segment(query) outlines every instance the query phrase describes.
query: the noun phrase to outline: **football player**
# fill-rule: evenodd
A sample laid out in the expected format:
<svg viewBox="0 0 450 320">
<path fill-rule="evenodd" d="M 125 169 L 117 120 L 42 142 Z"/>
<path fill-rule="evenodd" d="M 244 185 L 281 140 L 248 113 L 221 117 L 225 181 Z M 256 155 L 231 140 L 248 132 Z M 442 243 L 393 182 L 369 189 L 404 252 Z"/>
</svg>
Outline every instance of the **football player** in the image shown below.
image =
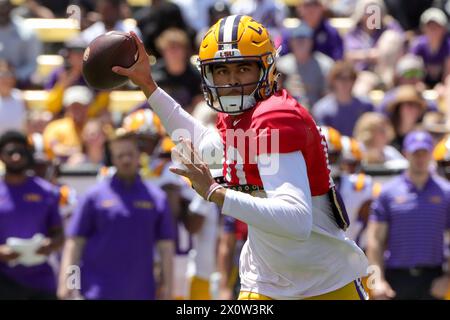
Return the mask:
<svg viewBox="0 0 450 320">
<path fill-rule="evenodd" d="M 327 144 L 307 110 L 284 90 L 278 90 L 276 83 L 277 73 L 275 66 L 277 52 L 265 27 L 248 16 L 234 15 L 220 19 L 205 35 L 200 46 L 199 59 L 205 97 L 209 106 L 218 112 L 217 130 L 207 129 L 187 113 L 152 80 L 147 54 L 141 40 L 132 33 L 138 45 L 139 59 L 131 68 L 113 67 L 113 71 L 128 77 L 144 91 L 151 106 L 174 141 L 180 141 L 173 153 L 183 164 L 170 170 L 190 179 L 194 188 L 203 198 L 220 206 L 223 214 L 231 216 L 248 224 L 248 238 L 242 250 L 240 262 L 241 299 L 367 299 L 359 278 L 367 273 L 367 260 L 361 249 L 352 241 L 346 238 L 344 231 L 348 226 L 348 217 L 334 186 L 327 163 Z M 224 183 L 226 188 L 212 178 L 209 167 L 223 163 Z"/>
</svg>

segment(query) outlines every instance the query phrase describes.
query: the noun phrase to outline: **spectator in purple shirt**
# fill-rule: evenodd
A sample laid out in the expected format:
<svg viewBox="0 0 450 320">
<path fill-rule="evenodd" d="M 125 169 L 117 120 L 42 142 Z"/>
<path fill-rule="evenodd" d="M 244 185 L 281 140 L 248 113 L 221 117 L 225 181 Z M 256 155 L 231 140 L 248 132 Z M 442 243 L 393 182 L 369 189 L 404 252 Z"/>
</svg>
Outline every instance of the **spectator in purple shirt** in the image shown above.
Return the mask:
<svg viewBox="0 0 450 320">
<path fill-rule="evenodd" d="M 356 72 L 351 63 L 343 61 L 338 61 L 332 68 L 329 75 L 329 82 L 331 93 L 320 100 L 314 105 L 312 112 L 315 119 L 319 125 L 326 125 L 334 128 L 344 135 L 348 136 L 352 136 L 354 127 L 356 122 L 361 115 L 366 112 L 373 111 L 373 105 L 369 102 L 355 97 L 352 93 L 353 86 L 356 79 Z"/>
<path fill-rule="evenodd" d="M 281 74 L 282 86 L 304 106 L 310 108 L 326 93 L 326 78 L 334 62 L 331 58 L 320 52 L 312 52 L 313 40 L 312 41 L 313 31 L 306 23 L 300 23 L 298 27 L 290 29 L 289 43 L 290 53 L 280 58 L 277 62 L 277 69 Z"/>
<path fill-rule="evenodd" d="M 413 131 L 405 139 L 403 150 L 409 162 L 409 168 L 401 175 L 384 185 L 379 198 L 373 203 L 368 230 L 368 242 L 367 255 L 371 264 L 379 267 L 380 277 L 375 279 L 372 297 L 376 299 L 443 299 L 445 293 L 437 292 L 436 288 L 450 283 L 449 275 L 443 275 L 443 266 L 445 262 L 444 251 L 444 234 L 450 231 L 450 183 L 436 175 L 430 173 L 430 164 L 432 160 L 433 142 L 431 135 L 423 131 Z"/>
<path fill-rule="evenodd" d="M 31 78 L 36 69 L 37 65 L 36 59 L 42 51 L 42 44 L 32 29 L 24 21 L 24 19 L 12 14 L 13 4 L 11 0 L 0 0 L 0 58 L 5 60 L 14 67 L 16 76 L 18 81 L 18 88 L 24 88 L 29 87 L 31 83 Z"/>
<path fill-rule="evenodd" d="M 373 69 L 381 56 L 377 47 L 380 38 L 385 31 L 390 29 L 401 32 L 401 27 L 394 21 L 386 21 L 385 10 L 384 3 L 380 0 L 362 0 L 357 2 L 354 14 L 352 18 L 354 22 L 354 26 L 344 37 L 344 46 L 345 58 L 354 63 L 357 71 Z M 378 12 L 380 13 L 380 17 L 377 17 Z"/>
<path fill-rule="evenodd" d="M 57 188 L 40 178 L 26 175 L 26 171 L 30 168 L 33 161 L 31 148 L 25 135 L 16 131 L 9 131 L 0 136 L 0 160 L 5 164 L 6 173 L 0 180 L 0 300 L 9 299 L 18 299 L 22 300 L 35 299 L 56 299 L 56 277 L 45 256 L 60 248 L 63 242 L 63 234 L 61 218 L 58 210 L 59 198 L 59 192 Z M 15 242 L 19 241 L 29 248 L 30 253 L 26 253 L 13 244 L 13 238 L 18 238 L 23 240 L 14 239 Z M 43 240 L 29 241 L 39 234 L 44 237 Z"/>
<path fill-rule="evenodd" d="M 83 53 L 87 46 L 87 43 L 79 37 L 77 37 L 64 42 L 64 48 L 59 51 L 59 53 L 64 59 L 63 65 L 52 70 L 45 84 L 45 89 L 50 90 L 56 85 L 60 84 L 64 84 L 64 87 L 75 85 L 86 85 L 82 73 Z"/>
<path fill-rule="evenodd" d="M 395 69 L 394 82 L 394 87 L 384 93 L 383 99 L 377 107 L 377 111 L 384 113 L 387 113 L 387 108 L 390 103 L 394 100 L 396 96 L 396 92 L 400 86 L 405 85 L 411 85 L 415 86 L 418 91 L 421 92 L 425 89 L 424 79 L 425 77 L 425 67 L 422 58 L 409 53 L 401 57 L 396 65 Z"/>
<path fill-rule="evenodd" d="M 425 82 L 429 87 L 433 87 L 438 83 L 442 81 L 449 72 L 450 64 L 450 38 L 447 32 L 448 19 L 443 11 L 437 8 L 430 8 L 423 13 L 420 20 L 423 33 L 423 35 L 419 36 L 411 46 L 410 51 L 414 54 L 421 57 L 424 62 L 426 70 L 426 75 Z"/>
<path fill-rule="evenodd" d="M 74 214 L 67 231 L 68 238 L 64 248 L 58 292 L 60 298 L 73 298 L 79 294 L 86 299 L 133 299 L 146 300 L 158 298 L 163 299 L 171 299 L 174 223 L 166 196 L 161 189 L 150 183 L 142 180 L 139 174 L 139 149 L 134 136 L 129 134 L 115 136 L 110 142 L 111 159 L 117 170 L 112 178 L 106 178 L 89 190 Z M 154 277 L 154 248 L 156 244 L 160 252 L 162 277 L 158 289 Z M 81 288 L 70 287 L 70 268 L 74 265 L 80 265 Z"/>
<path fill-rule="evenodd" d="M 338 31 L 329 23 L 328 18 L 325 17 L 326 5 L 324 0 L 302 0 L 296 8 L 299 18 L 312 28 L 314 32 L 313 37 L 313 51 L 319 51 L 335 60 L 341 60 L 343 57 L 343 41 Z"/>
</svg>

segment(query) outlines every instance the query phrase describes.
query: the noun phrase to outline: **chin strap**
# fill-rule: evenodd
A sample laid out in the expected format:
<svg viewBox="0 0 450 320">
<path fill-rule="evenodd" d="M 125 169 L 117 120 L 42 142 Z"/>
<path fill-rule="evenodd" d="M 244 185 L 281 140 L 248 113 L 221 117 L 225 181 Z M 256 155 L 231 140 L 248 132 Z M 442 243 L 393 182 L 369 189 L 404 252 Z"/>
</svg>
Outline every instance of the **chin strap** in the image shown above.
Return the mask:
<svg viewBox="0 0 450 320">
<path fill-rule="evenodd" d="M 221 107 L 222 108 L 227 112 L 233 112 L 233 113 L 246 111 L 252 107 L 256 104 L 256 100 L 254 96 L 253 95 L 235 96 L 223 96 L 219 97 L 219 103 Z"/>
</svg>

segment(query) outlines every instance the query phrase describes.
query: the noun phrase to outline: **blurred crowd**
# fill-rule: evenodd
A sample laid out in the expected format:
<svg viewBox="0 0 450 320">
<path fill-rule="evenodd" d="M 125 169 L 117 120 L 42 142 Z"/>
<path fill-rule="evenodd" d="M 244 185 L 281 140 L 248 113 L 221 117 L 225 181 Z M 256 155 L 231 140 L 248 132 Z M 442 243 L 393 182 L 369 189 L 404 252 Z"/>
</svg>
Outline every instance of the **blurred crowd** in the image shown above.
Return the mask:
<svg viewBox="0 0 450 320">
<path fill-rule="evenodd" d="M 246 225 L 229 217 L 221 217 L 219 209 L 195 195 L 188 182 L 169 172 L 173 143 L 145 100 L 120 114 L 111 107 L 111 92 L 92 90 L 82 77 L 83 52 L 93 39 L 109 30 L 134 31 L 141 37 L 149 54 L 153 77 L 181 106 L 205 125 L 214 126 L 216 114 L 205 104 L 195 57 L 200 42 L 209 27 L 222 17 L 232 14 L 248 14 L 266 26 L 279 50 L 278 83 L 310 111 L 328 142 L 329 159 L 335 181 L 346 205 L 352 222 L 347 234 L 365 250 L 371 263 L 381 269 L 379 284 L 367 283 L 374 298 L 426 299 L 450 297 L 445 259 L 450 243 L 445 234 L 450 228 L 450 121 L 450 0 L 171 0 L 135 1 L 111 0 L 0 0 L 0 171 L 3 175 L 0 181 L 0 298 L 37 299 L 71 298 L 106 299 L 234 299 L 239 289 L 237 266 L 240 250 L 246 239 Z M 79 33 L 59 43 L 45 43 L 26 20 L 67 18 L 71 4 L 79 8 Z M 64 169 L 74 169 L 90 165 L 98 171 L 96 185 L 80 194 L 70 185 L 59 182 Z M 39 57 L 57 54 L 63 62 L 43 78 L 39 71 Z M 33 108 L 28 103 L 25 91 L 45 91 L 45 108 Z M 367 174 L 381 171 L 398 174 L 393 180 L 377 179 Z M 135 85 L 128 82 L 120 91 L 136 91 Z M 222 175 L 221 168 L 215 168 L 217 178 Z"/>
</svg>

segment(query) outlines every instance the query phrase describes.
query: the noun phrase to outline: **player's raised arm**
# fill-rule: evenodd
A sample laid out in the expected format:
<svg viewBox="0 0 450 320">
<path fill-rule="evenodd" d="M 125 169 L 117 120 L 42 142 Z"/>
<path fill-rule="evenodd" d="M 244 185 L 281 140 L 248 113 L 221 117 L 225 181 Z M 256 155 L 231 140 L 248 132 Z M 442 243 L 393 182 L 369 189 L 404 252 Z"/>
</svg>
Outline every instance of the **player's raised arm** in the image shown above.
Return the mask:
<svg viewBox="0 0 450 320">
<path fill-rule="evenodd" d="M 220 138 L 217 133 L 205 127 L 182 108 L 176 101 L 160 88 L 151 76 L 151 69 L 146 51 L 143 42 L 134 32 L 129 32 L 136 42 L 138 49 L 138 60 L 130 68 L 125 68 L 118 66 L 113 67 L 112 71 L 127 77 L 137 85 L 139 86 L 146 96 L 152 108 L 161 120 L 166 130 L 174 141 L 178 140 L 181 132 L 176 129 L 184 129 L 188 131 L 193 142 L 198 146 L 207 135 L 213 141 Z"/>
</svg>

